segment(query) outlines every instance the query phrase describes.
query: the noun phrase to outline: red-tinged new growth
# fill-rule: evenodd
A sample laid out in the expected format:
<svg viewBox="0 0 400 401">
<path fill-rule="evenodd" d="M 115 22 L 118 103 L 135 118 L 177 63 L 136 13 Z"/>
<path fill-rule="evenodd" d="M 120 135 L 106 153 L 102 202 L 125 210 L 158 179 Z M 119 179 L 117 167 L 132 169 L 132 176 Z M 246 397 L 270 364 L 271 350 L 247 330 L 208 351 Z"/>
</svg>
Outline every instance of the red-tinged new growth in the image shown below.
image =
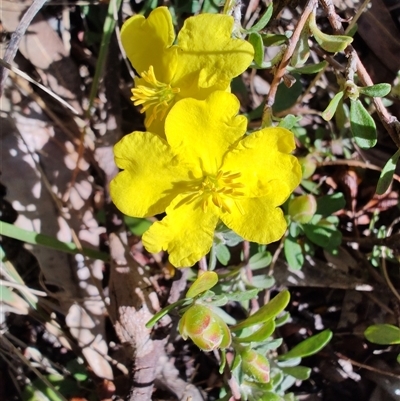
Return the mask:
<svg viewBox="0 0 400 401">
<path fill-rule="evenodd" d="M 208 307 L 200 304 L 194 304 L 183 315 L 179 323 L 179 331 L 181 334 L 183 339 L 191 338 L 194 343 L 202 350 L 208 352 L 218 348 L 223 349 L 228 347 L 231 342 L 231 335 L 229 329 L 223 320 Z"/>
</svg>

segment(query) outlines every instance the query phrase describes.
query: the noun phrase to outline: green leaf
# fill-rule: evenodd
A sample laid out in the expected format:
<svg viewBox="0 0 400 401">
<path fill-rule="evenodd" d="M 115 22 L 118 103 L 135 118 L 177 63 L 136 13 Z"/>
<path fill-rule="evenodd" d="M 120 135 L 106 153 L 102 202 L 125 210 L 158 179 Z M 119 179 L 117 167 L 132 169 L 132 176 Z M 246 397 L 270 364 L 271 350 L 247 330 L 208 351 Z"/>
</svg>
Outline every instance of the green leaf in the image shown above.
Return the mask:
<svg viewBox="0 0 400 401">
<path fill-rule="evenodd" d="M 255 298 L 260 290 L 256 288 L 250 290 L 231 293 L 229 293 L 225 294 L 228 299 L 228 300 L 236 302 L 241 302 L 249 300 Z"/>
<path fill-rule="evenodd" d="M 251 270 L 256 270 L 261 269 L 268 266 L 271 262 L 272 260 L 272 256 L 270 252 L 268 251 L 263 251 L 265 252 L 261 252 L 257 253 L 250 257 L 249 262 L 249 266 Z"/>
<path fill-rule="evenodd" d="M 305 65 L 301 67 L 288 67 L 288 71 L 292 73 L 303 74 L 314 74 L 319 72 L 323 70 L 328 64 L 325 60 L 315 64 L 311 64 Z"/>
<path fill-rule="evenodd" d="M 288 41 L 288 37 L 285 35 L 280 34 L 276 34 L 266 33 L 268 34 L 263 34 L 261 35 L 263 40 L 264 46 L 267 47 L 276 46 L 280 46 L 284 44 Z"/>
<path fill-rule="evenodd" d="M 290 236 L 287 236 L 284 242 L 284 254 L 290 268 L 296 270 L 300 270 L 304 263 L 304 257 L 301 245 L 297 241 L 297 240 Z"/>
<path fill-rule="evenodd" d="M 291 316 L 289 312 L 284 312 L 277 318 L 276 318 L 275 322 L 275 326 L 278 327 L 282 326 L 287 323 L 290 319 Z"/>
<path fill-rule="evenodd" d="M 281 346 L 283 341 L 283 339 L 281 338 L 276 338 L 278 339 L 269 340 L 265 342 L 260 346 L 257 346 L 256 348 L 258 352 L 266 352 L 271 350 L 275 350 Z"/>
<path fill-rule="evenodd" d="M 264 391 L 262 397 L 258 400 L 261 401 L 281 401 L 283 400 L 281 396 L 275 393 L 276 392 Z"/>
<path fill-rule="evenodd" d="M 287 367 L 281 368 L 284 373 L 294 377 L 299 380 L 308 380 L 310 376 L 312 369 L 308 367 L 301 366 L 297 366 L 295 367 Z"/>
<path fill-rule="evenodd" d="M 257 23 L 253 25 L 250 29 L 247 30 L 247 32 L 257 32 L 265 28 L 265 27 L 269 22 L 271 18 L 273 11 L 273 6 L 272 2 L 271 2 L 264 14 L 261 17 Z"/>
<path fill-rule="evenodd" d="M 374 97 L 384 97 L 390 93 L 391 89 L 391 85 L 387 83 L 382 83 L 374 85 L 365 87 L 358 87 L 360 93 L 364 94 L 365 96 Z"/>
<path fill-rule="evenodd" d="M 138 236 L 142 236 L 144 232 L 148 230 L 148 229 L 152 224 L 153 223 L 145 218 L 137 218 L 129 216 L 124 216 L 124 221 L 129 230 L 135 235 Z"/>
<path fill-rule="evenodd" d="M 297 124 L 302 118 L 301 116 L 295 116 L 291 114 L 287 114 L 279 123 L 278 126 L 289 130 L 293 128 L 293 126 Z"/>
<path fill-rule="evenodd" d="M 252 32 L 249 36 L 248 40 L 252 45 L 254 49 L 254 59 L 255 63 L 259 66 L 261 66 L 264 60 L 264 46 L 261 35 L 260 34 L 256 32 Z"/>
<path fill-rule="evenodd" d="M 334 115 L 335 113 L 339 103 L 342 99 L 344 95 L 344 91 L 340 91 L 334 96 L 327 107 L 322 113 L 322 118 L 326 121 L 330 121 Z"/>
<path fill-rule="evenodd" d="M 290 66 L 295 67 L 299 65 L 300 66 L 304 65 L 308 59 L 310 54 L 310 50 L 308 42 L 309 36 L 309 31 L 307 23 L 301 32 L 300 36 L 290 61 Z"/>
<path fill-rule="evenodd" d="M 66 363 L 66 368 L 73 376 L 76 380 L 82 382 L 88 379 L 88 372 L 83 364 L 79 363 L 77 359 L 74 359 Z"/>
<path fill-rule="evenodd" d="M 271 288 L 275 283 L 275 278 L 266 274 L 261 274 L 259 275 L 253 276 L 251 283 L 251 286 L 261 289 Z"/>
<path fill-rule="evenodd" d="M 400 328 L 389 324 L 377 324 L 368 327 L 365 331 L 364 334 L 368 341 L 376 344 L 385 345 L 396 344 L 400 344 Z"/>
<path fill-rule="evenodd" d="M 317 27 L 315 19 L 315 13 L 311 13 L 309 20 L 309 27 L 314 37 L 317 42 L 324 50 L 328 52 L 335 53 L 343 51 L 353 40 L 351 37 L 343 35 L 329 35 L 324 33 Z"/>
<path fill-rule="evenodd" d="M 202 13 L 212 13 L 212 14 L 220 12 L 219 11 L 219 3 L 214 0 L 204 0 L 202 11 Z"/>
<path fill-rule="evenodd" d="M 346 203 L 343 193 L 338 192 L 331 195 L 326 195 L 321 197 L 317 199 L 317 209 L 316 213 L 325 216 L 329 216 L 345 207 Z"/>
<path fill-rule="evenodd" d="M 359 147 L 363 149 L 367 149 L 372 147 L 376 145 L 377 141 L 377 136 L 375 123 L 373 119 L 369 113 L 365 108 L 359 99 L 354 100 L 350 98 L 350 118 L 351 130 L 355 141 Z"/>
<path fill-rule="evenodd" d="M 222 265 L 227 266 L 228 263 L 231 257 L 229 249 L 226 245 L 222 244 L 219 244 L 214 247 L 216 247 L 215 252 L 216 250 L 216 256 L 218 260 Z"/>
<path fill-rule="evenodd" d="M 78 249 L 78 247 L 73 243 L 62 242 L 50 236 L 26 230 L 0 220 L 0 234 L 12 238 L 31 244 L 44 246 L 55 250 L 73 254 L 81 254 L 90 258 L 97 259 L 105 261 L 109 261 L 110 258 L 108 254 L 95 250 L 87 248 Z"/>
<path fill-rule="evenodd" d="M 193 283 L 189 289 L 186 294 L 186 298 L 193 298 L 202 293 L 210 289 L 215 286 L 218 282 L 218 274 L 212 271 L 206 271 L 198 277 Z"/>
<path fill-rule="evenodd" d="M 216 244 L 223 242 L 222 243 L 232 247 L 238 244 L 244 240 L 240 237 L 240 236 L 230 229 L 223 225 L 218 225 L 216 233 L 215 231 L 214 240 Z"/>
<path fill-rule="evenodd" d="M 398 354 L 396 359 L 399 364 L 400 364 L 400 354 Z"/>
<path fill-rule="evenodd" d="M 393 179 L 393 177 L 400 155 L 400 149 L 398 149 L 396 153 L 390 158 L 383 168 L 379 178 L 376 190 L 377 195 L 381 195 L 385 193 L 389 187 Z"/>
<path fill-rule="evenodd" d="M 314 354 L 318 352 L 331 340 L 332 336 L 332 332 L 329 330 L 324 330 L 324 331 L 307 339 L 303 341 L 288 352 L 278 357 L 279 360 L 285 360 L 298 357 L 303 358 Z"/>
<path fill-rule="evenodd" d="M 269 321 L 263 324 L 261 328 L 257 330 L 253 333 L 252 334 L 242 338 L 238 337 L 237 338 L 238 341 L 242 343 L 246 343 L 255 342 L 259 343 L 264 341 L 268 339 L 273 333 L 275 329 L 275 324 L 274 320 L 269 320 Z"/>
<path fill-rule="evenodd" d="M 325 249 L 331 250 L 335 248 L 340 245 L 342 238 L 341 232 L 335 227 L 330 224 L 325 224 L 324 222 L 320 222 L 316 225 L 312 224 L 304 224 L 303 227 L 304 232 L 309 240 Z"/>
<path fill-rule="evenodd" d="M 243 328 L 252 326 L 252 325 L 264 323 L 274 318 L 282 312 L 288 304 L 290 299 L 290 294 L 288 290 L 284 290 L 276 296 L 267 304 L 262 307 L 256 312 L 252 315 L 243 321 L 234 326 L 231 327 L 231 330 L 236 331 L 243 329 Z"/>
</svg>

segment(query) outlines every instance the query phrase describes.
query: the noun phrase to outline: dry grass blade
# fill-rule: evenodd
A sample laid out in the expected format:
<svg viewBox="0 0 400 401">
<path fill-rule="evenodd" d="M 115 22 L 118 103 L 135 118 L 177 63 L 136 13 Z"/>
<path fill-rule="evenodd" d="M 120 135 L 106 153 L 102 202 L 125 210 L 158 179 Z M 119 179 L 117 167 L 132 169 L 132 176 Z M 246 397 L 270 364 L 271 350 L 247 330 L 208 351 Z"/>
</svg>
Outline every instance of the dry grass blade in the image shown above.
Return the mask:
<svg viewBox="0 0 400 401">
<path fill-rule="evenodd" d="M 9 63 L 2 59 L 0 59 L 0 68 L 5 68 L 7 72 L 9 70 L 13 72 L 28 81 L 36 86 L 51 96 L 61 104 L 68 109 L 73 113 L 76 115 L 79 115 L 79 112 L 73 107 L 59 96 L 52 91 L 33 79 L 27 74 L 15 67 L 9 64 Z M 1 95 L 1 89 L 0 91 L 0 97 Z"/>
<path fill-rule="evenodd" d="M 16 54 L 21 40 L 27 29 L 35 16 L 38 12 L 43 6 L 46 0 L 34 0 L 32 4 L 22 18 L 17 28 L 13 34 L 4 56 L 4 60 L 9 63 L 13 60 Z M 4 85 L 8 75 L 8 70 L 4 68 L 4 64 L 0 68 L 0 98 L 3 91 Z"/>
</svg>

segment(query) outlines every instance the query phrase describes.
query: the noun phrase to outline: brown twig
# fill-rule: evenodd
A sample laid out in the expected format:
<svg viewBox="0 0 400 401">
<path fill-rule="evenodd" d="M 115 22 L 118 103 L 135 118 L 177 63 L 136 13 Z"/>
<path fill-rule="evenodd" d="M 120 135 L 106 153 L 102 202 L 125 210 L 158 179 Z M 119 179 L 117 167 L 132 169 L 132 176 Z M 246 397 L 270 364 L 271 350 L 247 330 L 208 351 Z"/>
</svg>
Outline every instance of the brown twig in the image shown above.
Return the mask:
<svg viewBox="0 0 400 401">
<path fill-rule="evenodd" d="M 267 121 L 269 116 L 271 112 L 272 105 L 274 104 L 277 91 L 279 85 L 282 79 L 286 72 L 286 69 L 294 52 L 302 31 L 304 27 L 309 16 L 316 6 L 317 4 L 317 0 L 308 0 L 308 1 L 294 31 L 292 36 L 289 41 L 289 44 L 275 73 L 267 98 L 264 108 L 263 113 L 263 122 Z"/>
<path fill-rule="evenodd" d="M 398 375 L 367 365 L 355 361 L 340 353 L 336 352 L 335 354 L 341 359 L 343 359 L 349 362 L 353 365 L 358 367 L 364 369 L 380 374 L 398 379 L 400 378 L 400 375 Z"/>
<path fill-rule="evenodd" d="M 390 114 L 383 104 L 382 99 L 378 98 L 372 98 L 378 115 L 383 125 L 398 148 L 400 148 L 400 122 L 395 117 Z M 345 34 L 340 18 L 336 13 L 332 0 L 319 0 L 327 15 L 330 24 L 336 33 L 341 34 Z M 370 86 L 374 84 L 370 76 L 366 70 L 357 53 L 353 46 L 349 45 L 345 51 L 348 56 L 352 56 L 355 60 L 358 77 L 363 85 Z"/>
<path fill-rule="evenodd" d="M 351 160 L 339 159 L 337 160 L 330 160 L 319 162 L 316 164 L 319 166 L 329 166 L 344 165 L 352 167 L 356 167 L 368 169 L 376 171 L 382 171 L 382 167 L 369 163 L 364 162 L 359 160 Z M 393 178 L 393 179 L 399 182 L 400 182 L 400 176 L 394 173 Z"/>
<path fill-rule="evenodd" d="M 18 50 L 19 44 L 21 40 L 29 26 L 35 16 L 43 6 L 46 0 L 34 0 L 30 7 L 28 9 L 23 16 L 18 26 L 12 35 L 8 46 L 6 50 L 3 58 L 5 62 L 10 63 L 13 61 Z M 6 80 L 8 76 L 9 70 L 0 65 L 0 97 L 2 96 L 3 90 Z"/>
</svg>

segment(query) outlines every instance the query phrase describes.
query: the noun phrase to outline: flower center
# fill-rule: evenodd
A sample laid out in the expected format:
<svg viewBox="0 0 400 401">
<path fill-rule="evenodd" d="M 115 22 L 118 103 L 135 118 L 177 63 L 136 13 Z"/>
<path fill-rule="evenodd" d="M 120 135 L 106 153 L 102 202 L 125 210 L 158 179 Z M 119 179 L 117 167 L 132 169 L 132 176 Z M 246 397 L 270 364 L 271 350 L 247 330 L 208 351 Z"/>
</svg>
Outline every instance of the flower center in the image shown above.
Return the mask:
<svg viewBox="0 0 400 401">
<path fill-rule="evenodd" d="M 146 83 L 146 85 L 140 85 L 131 90 L 133 95 L 131 99 L 135 106 L 142 105 L 140 112 L 142 113 L 146 112 L 149 108 L 154 107 L 149 117 L 149 125 L 156 119 L 162 120 L 165 116 L 168 110 L 170 104 L 174 98 L 175 94 L 180 92 L 180 88 L 172 88 L 170 84 L 163 83 L 157 80 L 155 76 L 153 66 L 150 66 L 149 71 L 141 73 L 141 77 Z"/>
<path fill-rule="evenodd" d="M 235 181 L 242 176 L 240 172 L 235 173 L 219 171 L 216 176 L 205 176 L 199 188 L 198 192 L 202 197 L 203 200 L 202 205 L 203 211 L 206 212 L 209 199 L 224 212 L 231 212 L 230 206 L 226 203 L 227 198 L 232 198 L 245 195 L 245 194 L 237 189 L 244 188 L 244 184 Z M 236 204 L 240 210 L 240 206 L 237 202 Z"/>
</svg>

